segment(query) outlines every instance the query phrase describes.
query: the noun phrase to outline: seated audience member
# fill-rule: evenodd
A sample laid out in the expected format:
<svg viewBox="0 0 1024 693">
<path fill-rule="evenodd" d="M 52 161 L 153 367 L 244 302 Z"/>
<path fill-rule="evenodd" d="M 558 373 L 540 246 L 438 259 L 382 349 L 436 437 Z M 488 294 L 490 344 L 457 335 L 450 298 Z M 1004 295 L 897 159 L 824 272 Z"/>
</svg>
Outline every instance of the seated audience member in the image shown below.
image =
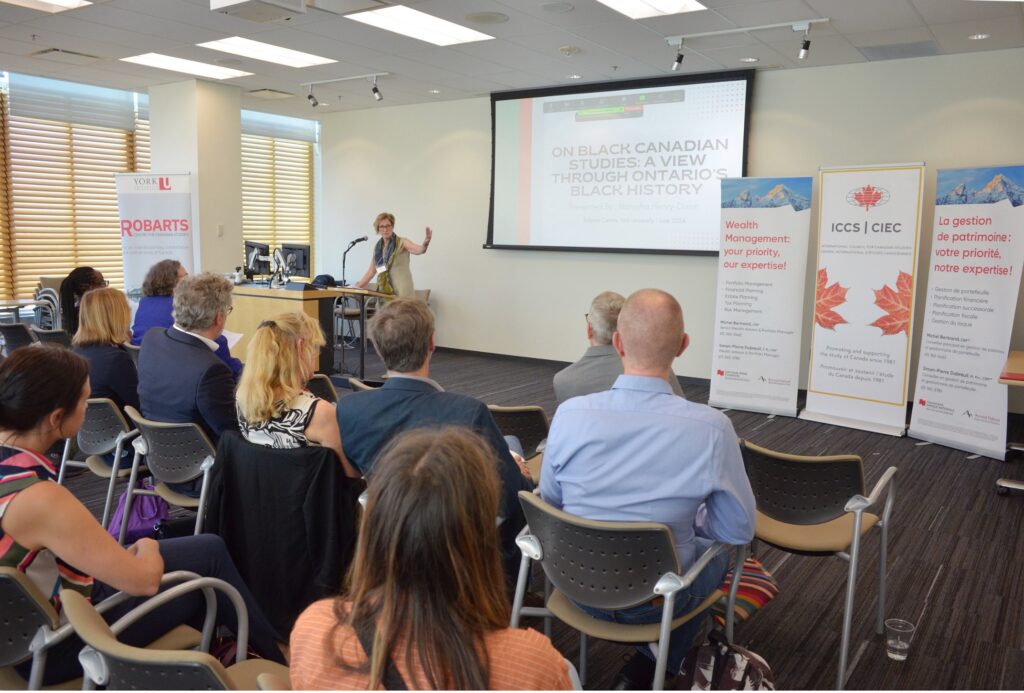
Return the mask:
<svg viewBox="0 0 1024 693">
<path fill-rule="evenodd" d="M 167 328 L 157 328 L 146 332 L 139 356 L 139 394 L 143 416 L 156 421 L 176 423 L 192 422 L 201 426 L 216 444 L 222 432 L 239 430 L 234 401 L 235 380 L 228 366 L 214 354 L 217 347 L 216 338 L 221 335 L 227 316 L 231 309 L 232 283 L 219 274 L 204 273 L 182 278 L 175 288 L 173 299 L 174 326 Z"/>
<path fill-rule="evenodd" d="M 682 570 L 687 571 L 712 540 L 738 545 L 752 541 L 756 507 L 732 424 L 721 411 L 674 396 L 667 381 L 673 360 L 689 346 L 679 302 L 665 292 L 647 288 L 631 295 L 622 308 L 612 342 L 624 365 L 624 374 L 618 377 L 611 390 L 572 399 L 559 407 L 550 427 L 540 485 L 542 497 L 553 506 L 586 518 L 609 521 L 652 521 L 664 523 L 671 529 Z M 691 587 L 676 595 L 676 616 L 690 611 L 722 583 L 728 560 L 722 553 L 707 565 Z M 619 674 L 616 687 L 650 689 L 655 667 L 652 654 L 645 644 Z M 675 676 L 703 619 L 698 617 L 672 631 L 667 672 Z M 612 613 L 586 607 L 594 617 L 626 623 L 659 623 L 662 607 L 648 604 Z"/>
<path fill-rule="evenodd" d="M 590 346 L 579 360 L 555 374 L 553 382 L 556 399 L 559 405 L 573 397 L 605 391 L 611 388 L 617 377 L 623 373 L 622 361 L 612 344 L 612 335 L 615 331 L 619 314 L 625 299 L 618 293 L 606 291 L 595 297 L 586 316 L 587 325 L 586 334 Z M 677 377 L 669 370 L 668 381 L 675 395 L 684 396 Z"/>
<path fill-rule="evenodd" d="M 71 271 L 61 283 L 59 290 L 62 329 L 69 335 L 73 335 L 78 331 L 79 309 L 79 301 L 86 292 L 92 289 L 106 287 L 107 283 L 102 274 L 98 271 L 91 267 L 78 267 Z"/>
<path fill-rule="evenodd" d="M 517 574 L 520 553 L 514 542 L 516 535 L 526 522 L 517 496 L 518 490 L 531 490 L 533 485 L 525 465 L 516 462 L 485 404 L 468 396 L 445 392 L 440 385 L 429 377 L 430 358 L 434 350 L 434 318 L 426 304 L 415 299 L 395 299 L 383 306 L 369 322 L 369 336 L 385 365 L 389 377 L 381 388 L 347 395 L 338 402 L 337 413 L 342 440 L 346 441 L 346 454 L 350 462 L 366 476 L 370 475 L 378 454 L 395 435 L 413 428 L 458 425 L 470 428 L 481 434 L 491 447 L 503 487 L 500 514 L 504 519 L 500 527 L 506 572 L 512 579 Z"/>
<path fill-rule="evenodd" d="M 125 405 L 139 408 L 138 377 L 134 362 L 124 347 L 129 338 L 130 309 L 124 294 L 119 290 L 111 288 L 102 288 L 88 291 L 80 300 L 79 327 L 72 340 L 74 352 L 86 359 L 89 365 L 89 377 L 92 397 L 112 399 L 123 412 Z"/>
<path fill-rule="evenodd" d="M 315 372 L 321 349 L 326 343 L 320 323 L 305 313 L 294 312 L 278 315 L 260 324 L 249 342 L 247 354 L 247 365 L 242 375 L 236 395 L 239 425 L 242 435 L 250 442 L 274 448 L 295 448 L 320 445 L 334 450 L 349 477 L 361 476 L 347 460 L 343 451 L 334 404 L 316 397 L 306 389 L 306 384 Z"/>
<path fill-rule="evenodd" d="M 143 296 L 136 311 L 131 340 L 132 345 L 140 346 L 145 333 L 156 327 L 169 328 L 174 324 L 173 311 L 173 291 L 179 280 L 187 275 L 185 268 L 178 260 L 165 259 L 152 266 L 145 277 L 142 288 Z M 240 360 L 231 356 L 226 336 L 221 335 L 215 340 L 219 346 L 215 352 L 230 368 L 237 379 L 244 366 Z"/>
<path fill-rule="evenodd" d="M 291 634 L 291 681 L 293 689 L 394 690 L 387 670 L 395 671 L 407 690 L 510 689 L 541 690 L 571 688 L 566 662 L 546 637 L 535 631 L 508 628 L 509 607 L 502 585 L 497 533 L 492 530 L 499 503 L 500 489 L 489 444 L 464 428 L 409 431 L 392 442 L 379 458 L 368 484 L 368 498 L 346 592 L 337 598 L 313 603 L 299 618 Z"/>
<path fill-rule="evenodd" d="M 83 422 L 90 392 L 87 361 L 68 350 L 47 344 L 35 348 L 18 350 L 0 365 L 0 564 L 22 571 L 59 612 L 59 589 L 65 587 L 83 593 L 96 604 L 118 590 L 140 597 L 156 594 L 163 572 L 182 570 L 225 580 L 239 590 L 248 610 L 250 643 L 261 656 L 284 663 L 278 637 L 246 588 L 219 537 L 204 535 L 159 541 L 143 538 L 127 549 L 120 546 L 66 488 L 55 483 L 57 469 L 44 453 L 59 439 L 75 435 Z M 201 629 L 206 611 L 205 598 L 195 591 L 146 616 L 118 637 L 127 644 L 145 646 L 178 624 L 186 623 Z M 43 683 L 50 685 L 83 675 L 77 657 L 84 644 L 75 636 L 48 651 Z M 226 597 L 218 596 L 217 616 L 223 625 L 235 631 L 235 611 Z M 104 613 L 104 618 L 111 623 L 142 601 L 135 598 Z M 28 676 L 31 661 L 18 666 L 23 676 Z"/>
</svg>

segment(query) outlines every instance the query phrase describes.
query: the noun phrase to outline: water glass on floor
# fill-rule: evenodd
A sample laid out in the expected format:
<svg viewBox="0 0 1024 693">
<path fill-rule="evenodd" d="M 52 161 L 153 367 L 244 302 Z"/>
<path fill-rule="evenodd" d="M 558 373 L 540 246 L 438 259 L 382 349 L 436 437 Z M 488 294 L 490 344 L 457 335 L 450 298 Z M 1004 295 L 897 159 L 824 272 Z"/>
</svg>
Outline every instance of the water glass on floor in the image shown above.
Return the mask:
<svg viewBox="0 0 1024 693">
<path fill-rule="evenodd" d="M 886 650 L 888 658 L 898 661 L 903 661 L 907 659 L 909 648 L 915 632 L 915 625 L 902 619 L 886 619 L 885 623 L 886 639 Z"/>
</svg>

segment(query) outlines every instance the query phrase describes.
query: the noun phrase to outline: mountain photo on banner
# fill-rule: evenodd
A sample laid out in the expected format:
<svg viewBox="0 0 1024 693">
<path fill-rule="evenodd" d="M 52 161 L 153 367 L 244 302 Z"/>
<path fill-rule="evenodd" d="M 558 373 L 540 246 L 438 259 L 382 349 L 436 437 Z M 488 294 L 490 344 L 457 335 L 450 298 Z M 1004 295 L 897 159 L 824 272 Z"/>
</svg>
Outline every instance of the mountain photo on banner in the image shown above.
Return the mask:
<svg viewBox="0 0 1024 693">
<path fill-rule="evenodd" d="M 733 178 L 722 180 L 722 208 L 772 208 L 790 205 L 797 212 L 811 207 L 811 178 L 791 178 L 785 183 L 769 178 Z"/>
<path fill-rule="evenodd" d="M 955 169 L 939 170 L 936 189 L 937 193 L 936 205 L 990 204 L 1004 200 L 1008 200 L 1014 208 L 1024 204 L 1024 181 L 1013 181 L 1006 173 L 1006 167 L 991 167 L 976 169 Z"/>
</svg>

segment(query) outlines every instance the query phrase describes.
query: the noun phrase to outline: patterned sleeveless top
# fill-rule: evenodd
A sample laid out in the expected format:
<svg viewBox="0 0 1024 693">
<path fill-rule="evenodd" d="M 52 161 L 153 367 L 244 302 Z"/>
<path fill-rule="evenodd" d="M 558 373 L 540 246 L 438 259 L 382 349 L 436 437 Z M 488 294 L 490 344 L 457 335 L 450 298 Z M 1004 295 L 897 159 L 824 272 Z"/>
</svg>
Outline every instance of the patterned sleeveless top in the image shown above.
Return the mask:
<svg viewBox="0 0 1024 693">
<path fill-rule="evenodd" d="M 91 597 L 93 581 L 92 577 L 84 574 L 62 561 L 47 549 L 31 550 L 20 545 L 0 528 L 0 566 L 12 567 L 25 574 L 59 613 L 60 609 L 59 592 L 61 588 L 72 589 L 81 593 L 87 598 Z M 56 471 L 49 459 L 40 454 L 11 447 L 0 446 L 0 520 L 13 499 L 22 491 L 37 483 L 56 479 Z"/>
<path fill-rule="evenodd" d="M 278 449 L 289 449 L 318 445 L 307 438 L 305 432 L 313 416 L 316 404 L 320 400 L 308 391 L 301 391 L 287 403 L 279 402 L 279 406 L 283 406 L 281 416 L 256 424 L 250 424 L 239 414 L 240 431 L 245 439 L 252 443 Z"/>
</svg>

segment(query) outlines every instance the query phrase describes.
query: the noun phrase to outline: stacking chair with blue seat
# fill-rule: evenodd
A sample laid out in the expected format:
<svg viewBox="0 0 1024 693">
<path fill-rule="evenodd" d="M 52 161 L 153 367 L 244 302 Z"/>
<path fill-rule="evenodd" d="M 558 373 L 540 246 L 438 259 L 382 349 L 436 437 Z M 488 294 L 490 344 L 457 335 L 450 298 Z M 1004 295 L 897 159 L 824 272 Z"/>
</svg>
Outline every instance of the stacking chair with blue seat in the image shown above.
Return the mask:
<svg viewBox="0 0 1024 693">
<path fill-rule="evenodd" d="M 44 329 L 32 324 L 30 327 L 33 337 L 41 343 L 52 343 L 69 348 L 72 346 L 71 337 L 62 329 Z"/>
<path fill-rule="evenodd" d="M 558 510 L 533 493 L 520 491 L 519 496 L 527 521 L 527 528 L 516 540 L 523 554 L 513 605 L 511 627 L 518 627 L 521 616 L 556 617 L 581 633 L 579 674 L 582 684 L 586 683 L 586 645 L 588 636 L 623 643 L 657 643 L 657 654 L 654 689 L 663 690 L 666 672 L 668 645 L 671 631 L 688 621 L 701 616 L 725 594 L 716 589 L 694 610 L 673 619 L 675 595 L 690 586 L 712 558 L 730 549 L 728 545 L 716 543 L 706 550 L 682 577 L 671 531 L 665 524 L 650 522 L 609 522 L 589 520 Z M 581 610 L 577 603 L 608 610 L 618 610 L 638 606 L 659 597 L 664 599 L 661 623 L 630 625 L 598 619 Z M 539 561 L 553 588 L 544 608 L 523 606 L 527 581 L 533 560 Z M 735 597 L 740 581 L 734 580 L 727 599 L 726 638 L 732 639 Z M 746 551 L 745 545 L 736 548 L 736 566 L 741 569 Z"/>
<path fill-rule="evenodd" d="M 886 468 L 868 496 L 864 480 L 862 459 L 856 455 L 804 456 L 782 453 L 741 440 L 740 447 L 757 506 L 755 538 L 788 553 L 817 556 L 835 555 L 849 562 L 836 688 L 844 689 L 848 661 L 857 573 L 862 537 L 875 526 L 881 529 L 879 557 L 879 590 L 876 617 L 876 633 L 884 633 L 886 575 L 888 534 L 895 495 L 895 467 Z M 881 517 L 866 511 L 876 506 L 887 491 Z"/>
<path fill-rule="evenodd" d="M 215 449 L 209 438 L 197 424 L 156 422 L 145 418 L 132 406 L 127 406 L 124 410 L 141 435 L 132 442 L 135 452 L 126 497 L 124 514 L 119 534 L 119 543 L 124 543 L 133 500 L 136 495 L 159 496 L 172 505 L 193 509 L 197 512 L 194 534 L 201 534 L 210 485 L 210 471 L 214 463 Z M 200 496 L 196 498 L 172 490 L 168 485 L 187 483 L 201 478 Z M 144 456 L 146 461 L 146 466 L 156 481 L 154 491 L 136 487 Z"/>
<path fill-rule="evenodd" d="M 37 341 L 27 326 L 22 323 L 0 323 L 0 340 L 2 340 L 2 349 L 3 355 L 8 356 L 16 349 L 32 345 L 36 343 Z"/>
</svg>

